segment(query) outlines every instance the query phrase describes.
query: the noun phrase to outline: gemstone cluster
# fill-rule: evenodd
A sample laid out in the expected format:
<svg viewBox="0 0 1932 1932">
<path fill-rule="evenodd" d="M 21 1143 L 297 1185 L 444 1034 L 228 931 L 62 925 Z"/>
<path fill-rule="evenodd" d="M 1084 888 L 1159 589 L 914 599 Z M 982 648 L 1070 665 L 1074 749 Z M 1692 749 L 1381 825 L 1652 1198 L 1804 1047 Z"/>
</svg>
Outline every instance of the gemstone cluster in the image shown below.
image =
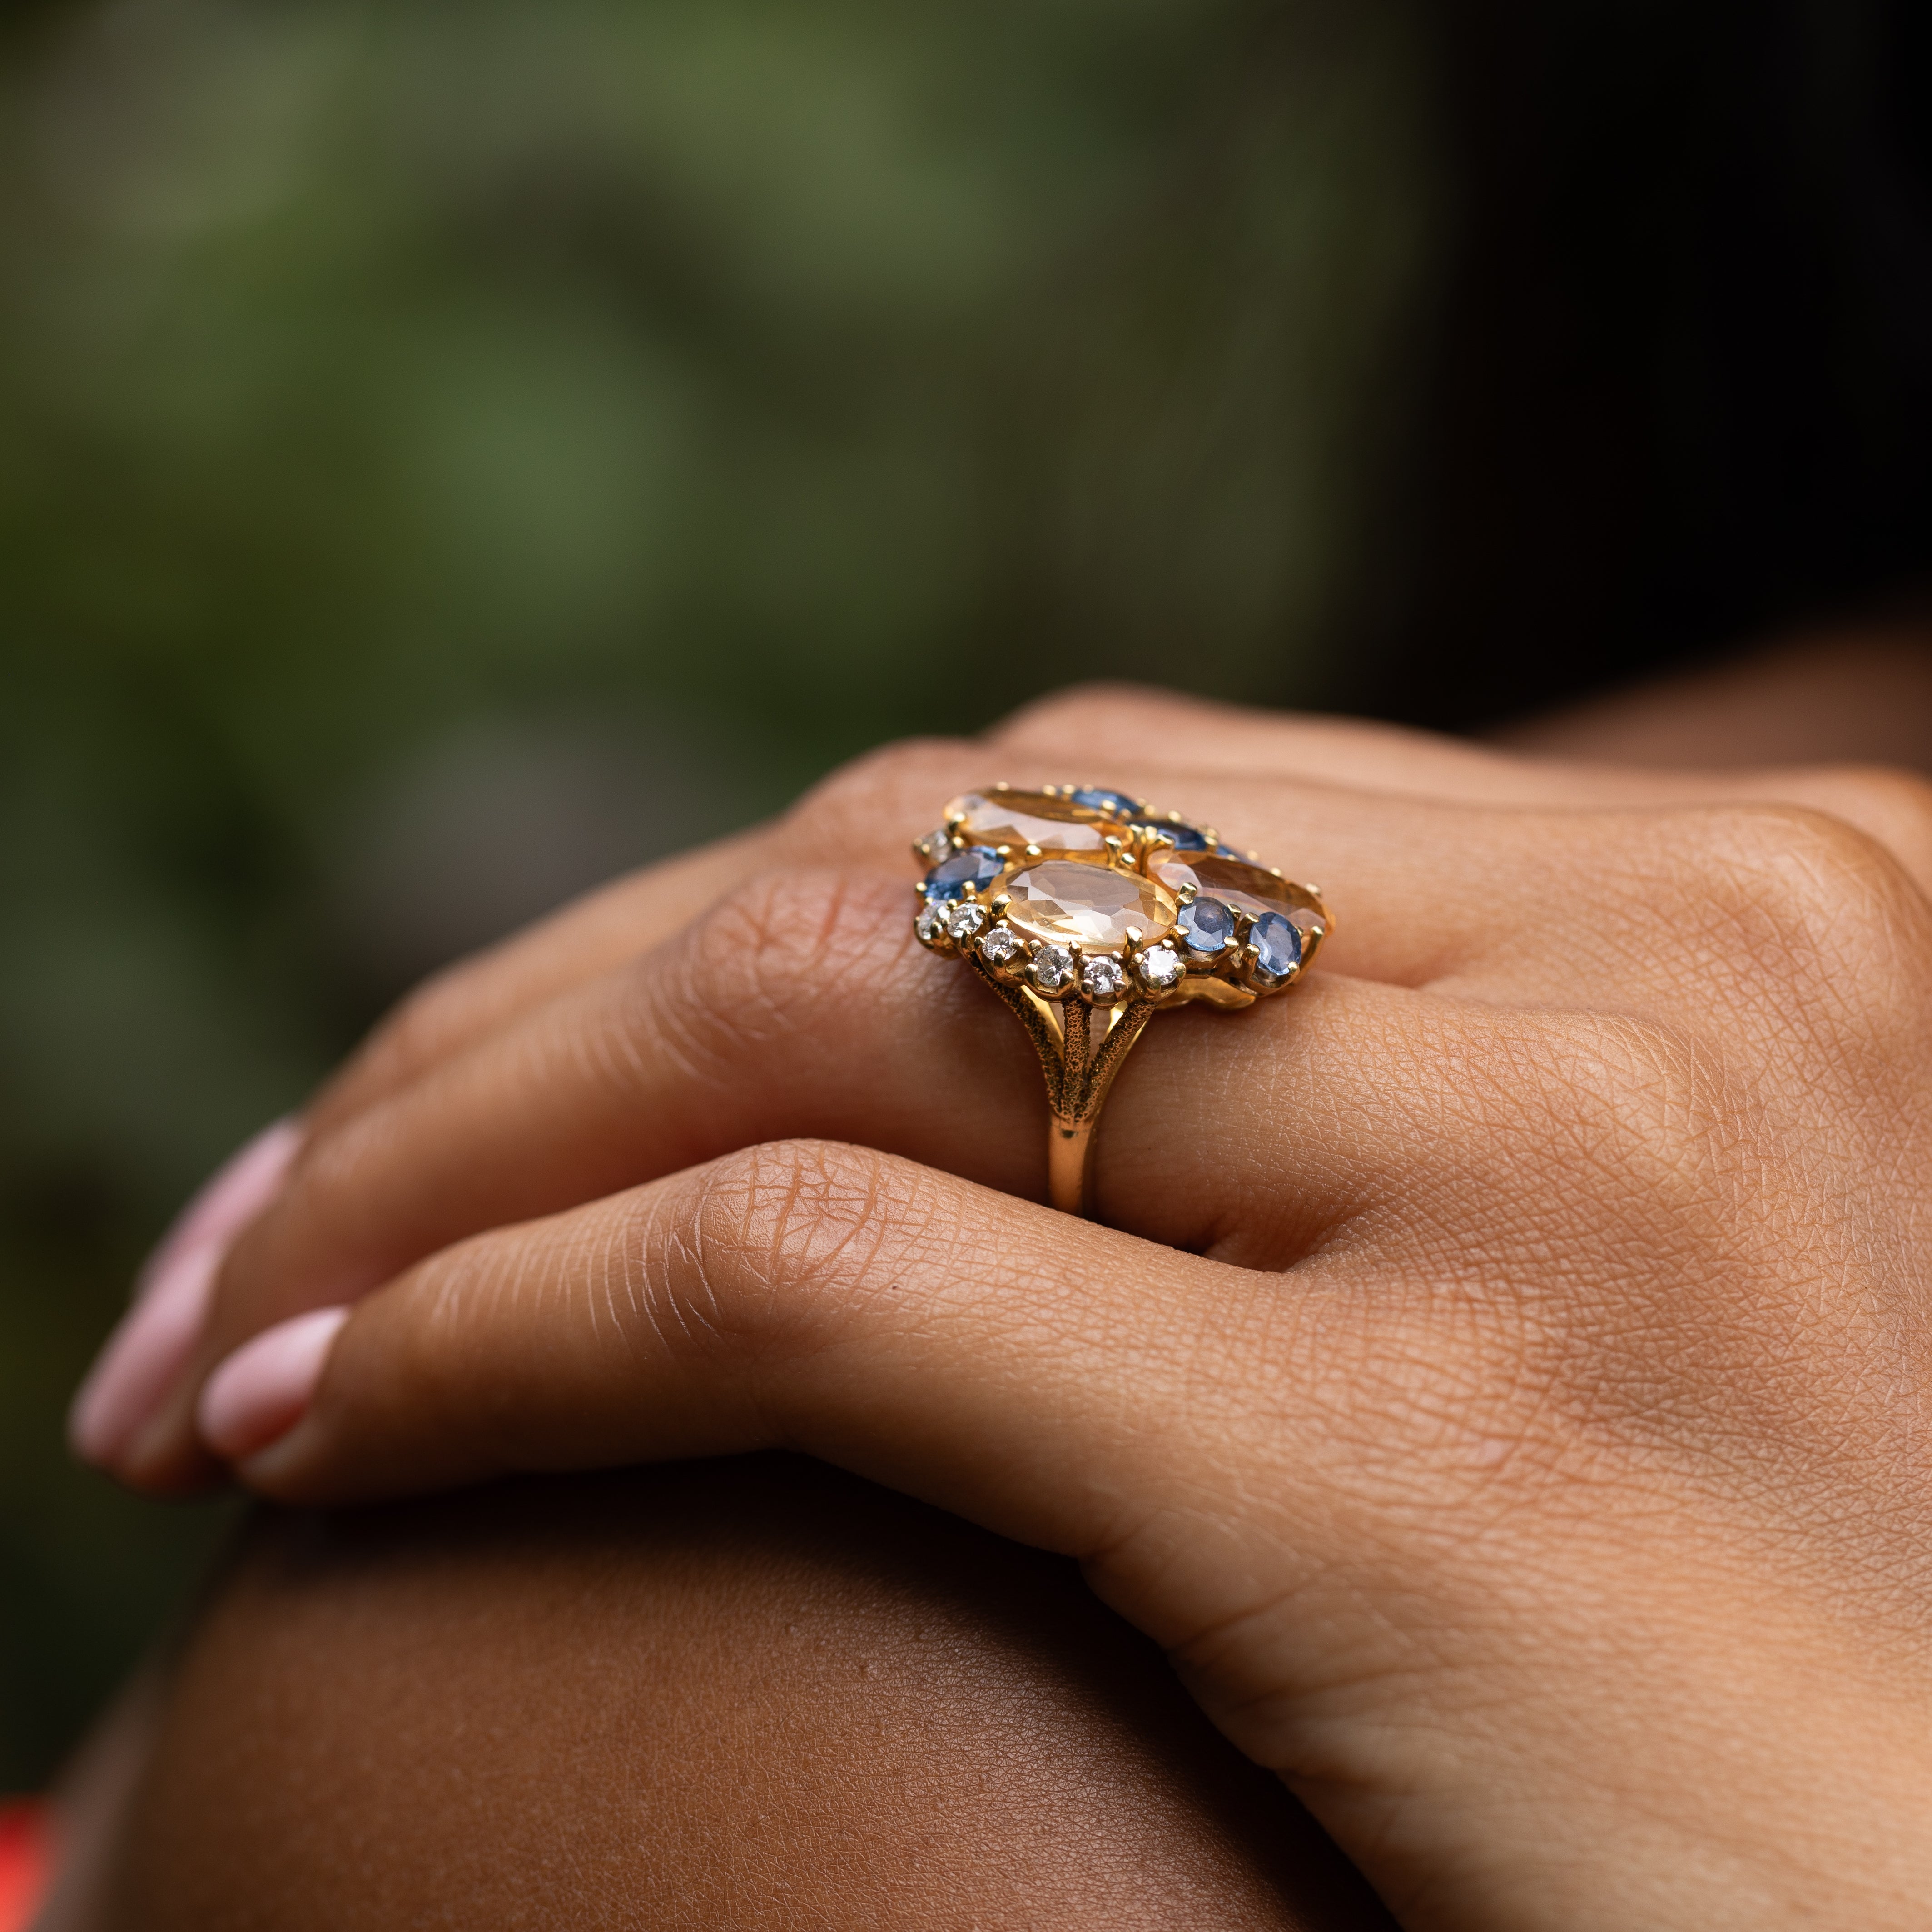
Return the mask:
<svg viewBox="0 0 1932 1932">
<path fill-rule="evenodd" d="M 1001 784 L 963 794 L 947 806 L 943 824 L 913 848 L 926 872 L 918 889 L 914 928 L 922 945 L 945 956 L 968 958 L 994 980 L 1054 1001 L 1076 998 L 1099 1009 L 1138 1000 L 1165 1006 L 1201 998 L 1224 1006 L 1242 1006 L 1294 983 L 1326 934 L 1330 920 L 1314 888 L 1297 884 L 1221 842 L 1216 832 L 1110 788 L 1066 785 L 1022 790 Z"/>
</svg>

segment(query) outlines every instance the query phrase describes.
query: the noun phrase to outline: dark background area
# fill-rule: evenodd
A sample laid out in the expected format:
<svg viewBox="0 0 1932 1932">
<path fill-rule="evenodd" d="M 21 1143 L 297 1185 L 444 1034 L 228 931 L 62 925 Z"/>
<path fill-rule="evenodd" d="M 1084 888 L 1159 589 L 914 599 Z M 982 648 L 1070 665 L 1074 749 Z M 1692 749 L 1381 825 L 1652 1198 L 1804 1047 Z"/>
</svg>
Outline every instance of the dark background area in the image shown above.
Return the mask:
<svg viewBox="0 0 1932 1932">
<path fill-rule="evenodd" d="M 1444 728 L 1479 728 L 1604 686 L 1782 632 L 1920 608 L 1932 548 L 1932 12 L 1904 0 L 1576 0 L 1574 4 L 1474 0 L 1434 16 L 1435 100 L 1458 211 L 1431 323 L 1418 342 L 1418 401 L 1391 513 L 1402 536 L 1392 574 L 1350 618 L 1364 628 L 1363 674 L 1339 680 L 1330 694 L 1352 707 Z"/>
<path fill-rule="evenodd" d="M 762 814 L 844 755 L 895 734 L 974 728 L 1035 691 L 1085 676 L 1130 676 L 1256 702 L 1338 704 L 1462 729 L 1642 670 L 1918 596 L 1927 562 L 1932 298 L 1926 16 L 1865 0 L 1438 6 L 1415 0 L 940 0 L 914 10 L 874 0 L 45 1 L 0 18 L 0 1787 L 36 1784 L 194 1575 L 223 1510 L 138 1505 L 65 1461 L 59 1416 L 143 1249 L 202 1173 L 310 1084 L 413 977 L 602 878 Z"/>
</svg>

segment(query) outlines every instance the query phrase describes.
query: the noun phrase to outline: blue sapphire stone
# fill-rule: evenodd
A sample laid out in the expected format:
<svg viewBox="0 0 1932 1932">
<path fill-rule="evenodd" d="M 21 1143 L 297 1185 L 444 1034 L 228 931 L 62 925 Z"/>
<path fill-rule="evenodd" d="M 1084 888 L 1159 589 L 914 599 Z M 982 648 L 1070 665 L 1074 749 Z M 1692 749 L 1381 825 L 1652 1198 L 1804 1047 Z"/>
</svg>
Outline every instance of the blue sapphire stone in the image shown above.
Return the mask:
<svg viewBox="0 0 1932 1932">
<path fill-rule="evenodd" d="M 1246 855 L 1225 844 L 1219 844 L 1215 848 L 1215 855 L 1221 858 L 1245 860 Z"/>
<path fill-rule="evenodd" d="M 1256 950 L 1252 973 L 1256 980 L 1274 984 L 1286 979 L 1300 963 L 1302 954 L 1302 940 L 1298 928 L 1282 914 L 1269 913 L 1256 920 L 1248 932 L 1248 943 Z"/>
<path fill-rule="evenodd" d="M 1234 938 L 1238 922 L 1234 909 L 1222 900 L 1201 896 L 1180 909 L 1176 920 L 1176 929 L 1189 951 L 1198 956 L 1212 956 L 1224 951 Z"/>
<path fill-rule="evenodd" d="M 1156 819 L 1142 818 L 1134 820 L 1134 824 L 1152 827 L 1172 842 L 1177 851 L 1204 851 L 1210 849 L 1205 835 L 1191 826 Z"/>
<path fill-rule="evenodd" d="M 929 871 L 922 884 L 928 902 L 958 900 L 970 888 L 980 891 L 1001 875 L 1004 863 L 991 847 L 973 846 L 958 852 Z"/>
<path fill-rule="evenodd" d="M 1072 802 L 1083 808 L 1116 813 L 1123 815 L 1132 814 L 1137 808 L 1136 802 L 1113 790 L 1095 788 L 1080 788 L 1072 792 Z"/>
</svg>

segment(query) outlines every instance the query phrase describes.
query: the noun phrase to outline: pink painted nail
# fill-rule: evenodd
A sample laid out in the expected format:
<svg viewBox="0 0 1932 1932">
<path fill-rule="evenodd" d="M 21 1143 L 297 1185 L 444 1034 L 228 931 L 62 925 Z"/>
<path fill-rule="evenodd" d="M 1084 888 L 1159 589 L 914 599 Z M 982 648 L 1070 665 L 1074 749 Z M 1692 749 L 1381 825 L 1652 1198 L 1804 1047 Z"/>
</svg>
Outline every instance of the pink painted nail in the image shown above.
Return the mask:
<svg viewBox="0 0 1932 1932">
<path fill-rule="evenodd" d="M 217 1454 L 233 1460 L 252 1454 L 282 1437 L 302 1418 L 312 1398 L 335 1336 L 350 1316 L 350 1309 L 340 1306 L 316 1310 L 282 1322 L 255 1336 L 226 1359 L 211 1377 L 202 1390 L 198 1411 L 199 1426 L 203 1439 Z"/>
<path fill-rule="evenodd" d="M 229 1161 L 191 1202 L 155 1251 L 136 1283 L 135 1304 L 112 1334 L 75 1397 L 69 1416 L 69 1441 L 79 1457 L 99 1465 L 111 1461 L 154 1412 L 186 1364 L 204 1322 L 216 1274 L 231 1241 L 275 1196 L 302 1138 L 294 1123 L 281 1120 L 259 1135 Z"/>
<path fill-rule="evenodd" d="M 225 1247 L 268 1204 L 279 1189 L 303 1137 L 294 1120 L 277 1120 L 248 1142 L 220 1167 L 190 1200 L 154 1250 L 137 1276 L 134 1293 L 137 1300 L 160 1288 L 178 1263 L 209 1245 Z"/>
</svg>

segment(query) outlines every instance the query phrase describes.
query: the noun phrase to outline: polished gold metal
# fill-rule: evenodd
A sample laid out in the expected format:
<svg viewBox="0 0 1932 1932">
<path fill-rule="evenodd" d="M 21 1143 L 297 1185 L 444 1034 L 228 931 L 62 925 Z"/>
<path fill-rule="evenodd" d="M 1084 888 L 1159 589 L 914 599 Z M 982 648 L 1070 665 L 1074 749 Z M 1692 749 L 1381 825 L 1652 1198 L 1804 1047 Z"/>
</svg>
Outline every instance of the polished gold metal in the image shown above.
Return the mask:
<svg viewBox="0 0 1932 1932">
<path fill-rule="evenodd" d="M 992 879 L 946 886 L 957 896 L 935 902 L 925 884 L 916 888 L 915 931 L 928 950 L 964 959 L 1024 1025 L 1040 1059 L 1049 1104 L 1048 1193 L 1055 1208 L 1085 1215 L 1094 1130 L 1118 1070 L 1156 1012 L 1197 1001 L 1227 1011 L 1244 1010 L 1298 982 L 1334 925 L 1318 892 L 1222 845 L 1214 830 L 1150 812 L 1144 801 L 1087 787 L 1043 785 L 1028 793 L 1003 784 L 962 795 L 947 807 L 941 830 L 914 844 L 915 858 L 933 866 L 971 850 Z M 1159 889 L 1139 888 L 1138 903 L 1161 916 L 1171 899 L 1176 915 L 1163 931 L 1130 925 L 1094 944 L 1028 938 L 1007 920 L 1015 878 L 1046 860 L 1129 873 Z M 1078 830 L 1066 848 L 975 844 L 972 821 L 1000 824 L 1018 814 L 1031 824 L 1059 823 Z M 1212 952 L 1196 952 L 1180 935 L 1184 910 L 1205 897 L 1219 900 L 1227 916 L 1228 940 Z M 1280 974 L 1263 971 L 1256 930 L 1274 916 L 1294 928 L 1298 957 Z M 1196 882 L 1163 881 L 1153 868 L 1196 865 L 1220 890 L 1204 892 Z M 1112 806 L 1083 805 L 1079 797 L 1117 800 Z M 1184 848 L 1183 841 L 1198 838 L 1205 848 Z"/>
</svg>

